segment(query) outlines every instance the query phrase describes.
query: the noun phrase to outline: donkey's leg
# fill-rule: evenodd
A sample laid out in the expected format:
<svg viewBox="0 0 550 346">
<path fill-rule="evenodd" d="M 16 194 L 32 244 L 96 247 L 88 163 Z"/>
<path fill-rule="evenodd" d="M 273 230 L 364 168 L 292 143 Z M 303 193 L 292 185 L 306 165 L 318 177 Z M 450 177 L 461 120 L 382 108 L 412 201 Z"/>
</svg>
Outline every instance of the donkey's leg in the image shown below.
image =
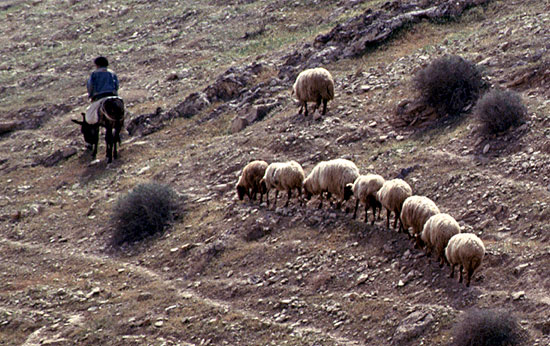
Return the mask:
<svg viewBox="0 0 550 346">
<path fill-rule="evenodd" d="M 120 143 L 120 135 L 121 127 L 118 123 L 117 126 L 116 124 L 114 130 L 113 149 L 113 153 L 114 159 L 117 159 L 118 157 L 117 147 L 117 143 Z"/>
<path fill-rule="evenodd" d="M 106 143 L 106 152 L 107 162 L 110 163 L 112 162 L 112 154 L 114 138 L 113 135 L 111 126 L 107 126 L 106 129 L 105 141 Z"/>
<path fill-rule="evenodd" d="M 95 161 L 97 155 L 99 138 L 99 124 L 97 124 L 95 130 L 95 134 L 94 143 L 92 143 L 92 157 Z"/>
</svg>

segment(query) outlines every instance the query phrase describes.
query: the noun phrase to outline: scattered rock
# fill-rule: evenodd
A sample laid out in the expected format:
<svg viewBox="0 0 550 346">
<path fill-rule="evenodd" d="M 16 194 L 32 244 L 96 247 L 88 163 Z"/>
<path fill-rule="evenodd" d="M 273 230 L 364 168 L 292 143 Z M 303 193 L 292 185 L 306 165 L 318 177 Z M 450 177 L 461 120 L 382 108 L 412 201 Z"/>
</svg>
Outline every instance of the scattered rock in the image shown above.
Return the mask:
<svg viewBox="0 0 550 346">
<path fill-rule="evenodd" d="M 407 316 L 401 323 L 396 330 L 394 335 L 393 344 L 396 345 L 402 345 L 411 341 L 419 336 L 434 322 L 434 318 L 432 314 L 428 312 L 420 311 L 416 311 Z"/>
<path fill-rule="evenodd" d="M 77 149 L 73 147 L 68 148 L 60 149 L 55 152 L 54 153 L 43 158 L 38 159 L 32 164 L 33 166 L 42 165 L 46 167 L 50 167 L 54 166 L 60 162 L 60 161 L 65 160 L 77 153 Z"/>
</svg>

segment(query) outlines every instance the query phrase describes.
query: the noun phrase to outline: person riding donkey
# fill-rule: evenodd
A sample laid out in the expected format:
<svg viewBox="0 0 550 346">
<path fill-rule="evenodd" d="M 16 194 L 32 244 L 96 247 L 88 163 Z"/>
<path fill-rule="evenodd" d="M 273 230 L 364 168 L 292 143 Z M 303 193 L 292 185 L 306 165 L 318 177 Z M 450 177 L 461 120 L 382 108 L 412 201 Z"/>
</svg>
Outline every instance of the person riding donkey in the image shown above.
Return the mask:
<svg viewBox="0 0 550 346">
<path fill-rule="evenodd" d="M 82 121 L 72 119 L 73 122 L 81 126 L 81 131 L 84 137 L 87 147 L 92 150 L 92 157 L 95 159 L 97 152 L 100 126 L 105 128 L 106 154 L 108 163 L 118 156 L 117 149 L 117 143 L 121 143 L 120 135 L 124 122 L 124 102 L 118 95 L 119 82 L 116 74 L 108 69 L 108 61 L 105 57 L 101 56 L 95 59 L 96 70 L 91 75 L 87 82 L 87 88 L 88 94 L 92 102 L 85 113 L 82 113 Z"/>
<path fill-rule="evenodd" d="M 90 75 L 90 77 L 87 82 L 87 87 L 88 95 L 92 102 L 92 103 L 88 108 L 86 112 L 86 121 L 91 124 L 97 123 L 98 119 L 97 111 L 101 105 L 103 98 L 111 96 L 118 96 L 119 83 L 117 75 L 112 71 L 107 68 L 109 64 L 107 58 L 100 56 L 93 61 L 97 69 Z"/>
</svg>

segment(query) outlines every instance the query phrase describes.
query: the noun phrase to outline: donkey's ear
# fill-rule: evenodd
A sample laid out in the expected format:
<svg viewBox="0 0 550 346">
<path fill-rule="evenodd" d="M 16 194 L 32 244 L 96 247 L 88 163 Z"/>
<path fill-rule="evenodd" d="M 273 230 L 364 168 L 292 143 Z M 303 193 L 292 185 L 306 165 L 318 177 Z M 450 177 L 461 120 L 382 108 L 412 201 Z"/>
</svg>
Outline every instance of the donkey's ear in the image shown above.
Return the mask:
<svg viewBox="0 0 550 346">
<path fill-rule="evenodd" d="M 71 119 L 71 121 L 79 125 L 83 125 L 84 123 L 82 121 L 74 120 L 76 119 Z"/>
</svg>

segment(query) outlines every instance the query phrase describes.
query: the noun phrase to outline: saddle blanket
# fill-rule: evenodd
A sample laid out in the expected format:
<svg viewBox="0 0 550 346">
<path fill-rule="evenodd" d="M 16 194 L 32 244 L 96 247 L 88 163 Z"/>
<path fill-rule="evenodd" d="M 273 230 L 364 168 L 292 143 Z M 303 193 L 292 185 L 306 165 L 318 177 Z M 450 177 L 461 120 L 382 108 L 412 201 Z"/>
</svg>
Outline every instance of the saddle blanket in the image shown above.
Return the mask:
<svg viewBox="0 0 550 346">
<path fill-rule="evenodd" d="M 121 97 L 115 96 L 110 96 L 98 100 L 93 102 L 88 108 L 86 112 L 85 119 L 87 123 L 92 124 L 96 124 L 99 120 L 98 112 L 100 108 L 105 100 L 114 98 L 118 99 Z"/>
</svg>

